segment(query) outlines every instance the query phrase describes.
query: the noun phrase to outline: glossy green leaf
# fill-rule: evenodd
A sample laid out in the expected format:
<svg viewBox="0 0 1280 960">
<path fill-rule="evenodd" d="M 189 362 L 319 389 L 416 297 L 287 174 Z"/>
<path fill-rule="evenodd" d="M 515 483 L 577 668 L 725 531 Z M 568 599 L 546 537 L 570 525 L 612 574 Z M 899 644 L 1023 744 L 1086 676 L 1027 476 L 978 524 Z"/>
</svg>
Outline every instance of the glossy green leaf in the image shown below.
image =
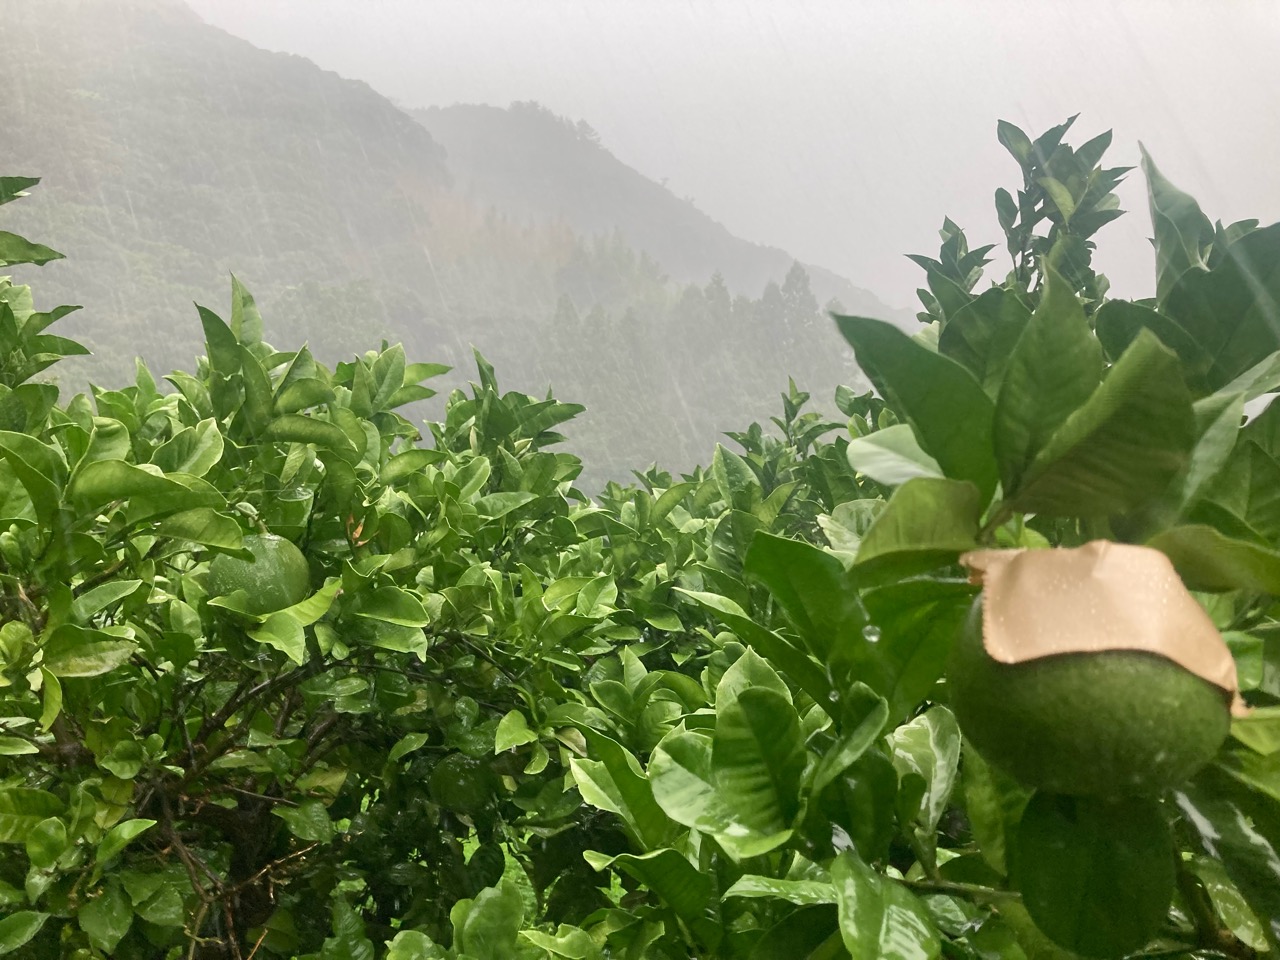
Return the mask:
<svg viewBox="0 0 1280 960">
<path fill-rule="evenodd" d="M 1003 488 L 1007 491 L 1017 490 L 1024 475 L 1058 429 L 1087 401 L 1101 380 L 1103 369 L 1102 350 L 1092 333 L 1082 306 L 1067 282 L 1046 263 L 1044 288 L 1039 305 L 1025 326 L 1008 361 L 995 409 L 994 442 Z"/>
<path fill-rule="evenodd" d="M 1143 172 L 1147 179 L 1150 210 L 1155 237 L 1157 299 L 1163 301 L 1182 275 L 1188 271 L 1206 269 L 1205 248 L 1213 237 L 1213 227 L 1194 199 L 1176 187 L 1161 174 L 1144 147 L 1140 145 Z"/>
<path fill-rule="evenodd" d="M 128 931 L 133 922 L 133 909 L 125 892 L 118 882 L 109 882 L 99 895 L 85 903 L 77 913 L 78 924 L 95 947 L 110 956 Z"/>
<path fill-rule="evenodd" d="M 0 267 L 25 263 L 41 265 L 57 259 L 62 259 L 64 255 L 44 245 L 30 241 L 20 236 L 7 231 L 0 230 Z"/>
<path fill-rule="evenodd" d="M 819 704 L 826 704 L 831 689 L 829 681 L 821 668 L 809 655 L 777 635 L 752 621 L 742 608 L 728 598 L 716 594 L 683 590 L 679 591 L 715 614 L 747 644 L 756 650 L 776 669 L 785 674 Z"/>
<path fill-rule="evenodd" d="M 1085 956 L 1118 957 L 1139 949 L 1156 935 L 1169 910 L 1175 886 L 1173 841 L 1162 811 L 1156 801 L 1140 798 L 1102 800 L 1036 793 L 1024 811 L 1016 836 L 1015 877 L 1027 910 L 1038 927 L 1060 946 Z"/>
<path fill-rule="evenodd" d="M 157 821 L 148 819 L 129 819 L 121 822 L 112 827 L 98 844 L 96 855 L 96 863 L 103 864 L 115 857 L 133 840 L 152 827 L 156 825 Z"/>
<path fill-rule="evenodd" d="M 449 953 L 439 946 L 424 933 L 414 930 L 400 930 L 393 939 L 387 942 L 388 951 L 385 960 L 452 960 Z"/>
<path fill-rule="evenodd" d="M 720 940 L 720 934 L 711 908 L 712 878 L 700 871 L 677 851 L 667 848 L 640 855 L 624 854 L 612 858 L 593 852 L 588 852 L 584 855 L 593 868 L 600 871 L 613 865 L 636 878 L 659 895 L 666 904 L 697 933 L 702 941 L 712 947 Z"/>
<path fill-rule="evenodd" d="M 669 843 L 676 831 L 675 824 L 656 800 L 654 787 L 635 757 L 615 740 L 583 724 L 580 729 L 594 755 L 598 757 L 604 768 L 604 776 L 596 775 L 596 783 L 613 798 L 614 809 L 631 827 L 635 834 L 646 847 L 653 848 Z M 580 771 L 585 775 L 588 769 L 584 761 L 573 760 L 572 772 L 586 798 L 586 791 L 579 776 Z"/>
<path fill-rule="evenodd" d="M 290 834 L 304 842 L 311 843 L 318 842 L 325 843 L 333 838 L 334 828 L 325 805 L 319 800 L 311 799 L 293 807 L 274 807 L 271 813 L 285 822 Z"/>
<path fill-rule="evenodd" d="M 947 479 L 920 479 L 906 482 L 896 491 L 862 540 L 857 557 L 855 573 L 861 582 L 881 582 L 925 571 L 955 561 L 961 553 L 976 547 L 982 508 L 980 493 L 971 483 Z"/>
<path fill-rule="evenodd" d="M 381 587 L 359 597 L 354 608 L 355 615 L 363 618 L 412 627 L 426 627 L 430 622 L 430 618 L 420 600 L 412 594 L 398 587 Z"/>
<path fill-rule="evenodd" d="M 0 955 L 12 953 L 30 942 L 42 928 L 50 914 L 27 910 L 21 910 L 12 913 L 0 920 Z"/>
<path fill-rule="evenodd" d="M 1175 802 L 1205 854 L 1220 862 L 1262 926 L 1273 951 L 1280 948 L 1280 801 L 1251 791 L 1211 767 L 1175 793 Z"/>
<path fill-rule="evenodd" d="M 1170 315 L 1202 346 L 1213 362 L 1207 376 L 1209 390 L 1222 388 L 1270 357 L 1280 346 L 1280 277 L 1274 267 L 1280 254 L 1280 223 L 1246 234 L 1213 254 L 1214 263 L 1208 271 L 1191 270 L 1181 275 L 1161 300 L 1161 311 Z"/>
<path fill-rule="evenodd" d="M 920 901 L 902 885 L 877 873 L 864 863 L 851 851 L 844 851 L 832 862 L 831 873 L 836 893 L 840 927 L 844 944 L 853 960 L 932 960 L 940 955 L 941 941 Z"/>
<path fill-rule="evenodd" d="M 906 424 L 897 424 L 851 440 L 847 449 L 847 460 L 854 470 L 888 486 L 896 486 L 918 477 L 938 478 L 943 476 L 942 468 L 920 446 L 911 427 Z"/>
<path fill-rule="evenodd" d="M 889 323 L 863 318 L 837 316 L 836 321 L 844 338 L 854 347 L 859 365 L 892 408 L 913 428 L 921 448 L 937 462 L 948 478 L 974 483 L 984 504 L 989 500 L 997 482 L 992 433 L 994 406 L 972 375 L 955 361 L 918 344 Z"/>
<path fill-rule="evenodd" d="M 832 883 L 826 881 L 781 879 L 765 876 L 747 874 L 737 879 L 723 895 L 723 899 L 738 898 L 763 898 L 778 899 L 800 906 L 836 903 L 835 889 Z"/>
<path fill-rule="evenodd" d="M 1015 291 L 994 287 L 979 295 L 948 320 L 939 337 L 939 351 L 963 365 L 978 381 L 990 397 L 997 398 L 1009 359 L 1031 314 Z"/>
<path fill-rule="evenodd" d="M 854 579 L 835 556 L 813 545 L 761 532 L 752 541 L 743 567 L 747 574 L 763 582 L 798 630 L 809 649 L 821 661 L 828 661 L 832 648 L 848 642 L 853 635 L 860 633 L 865 621 L 858 599 Z"/>
<path fill-rule="evenodd" d="M 1149 540 L 1147 545 L 1161 551 L 1167 555 L 1189 588 L 1195 590 L 1229 590 L 1242 588 L 1280 595 L 1280 553 L 1254 543 L 1231 538 L 1208 526 L 1196 524 L 1175 527 Z"/>
<path fill-rule="evenodd" d="M 748 689 L 769 689 L 777 693 L 790 703 L 792 698 L 789 688 L 772 667 L 749 647 L 724 673 L 716 687 L 715 704 L 717 710 L 723 710 L 736 701 L 742 691 Z"/>
<path fill-rule="evenodd" d="M 1162 492 L 1186 465 L 1195 437 L 1191 400 L 1174 355 L 1147 331 L 1142 331 L 1093 394 L 1057 429 L 1021 477 L 1017 489 L 1005 491 L 1018 510 L 1061 515 L 1105 515 L 1123 512 Z"/>
<path fill-rule="evenodd" d="M 743 459 L 718 443 L 712 459 L 711 473 L 720 491 L 721 497 L 734 509 L 750 512 L 759 501 L 761 496 L 760 480 Z"/>
<path fill-rule="evenodd" d="M 767 834 L 753 830 L 740 820 L 738 806 L 717 789 L 713 767 L 711 738 L 698 733 L 680 732 L 667 736 L 652 753 L 647 772 L 656 802 L 671 819 L 714 837 L 733 860 L 739 861 L 763 854 L 785 843 L 792 836 L 789 829 Z"/>
<path fill-rule="evenodd" d="M 25 841 L 26 853 L 32 865 L 40 869 L 49 869 L 66 850 L 69 842 L 65 821 L 57 817 L 50 817 L 41 821 L 32 828 Z"/>
<path fill-rule="evenodd" d="M 915 816 L 920 830 L 929 836 L 930 842 L 957 783 L 961 748 L 960 731 L 954 716 L 946 706 L 935 706 L 894 730 L 889 736 L 893 761 L 901 776 L 912 773 L 921 777 L 927 785 Z"/>
<path fill-rule="evenodd" d="M 494 960 L 515 960 L 518 934 L 524 918 L 524 904 L 519 889 L 510 881 L 503 881 L 498 886 L 487 888 L 478 894 L 463 915 L 463 922 L 459 925 L 456 906 L 454 915 L 455 945 L 459 952 Z"/>
<path fill-rule="evenodd" d="M 199 507 L 194 509 L 181 511 L 161 521 L 156 531 L 158 536 L 187 541 L 227 551 L 239 551 L 243 549 L 243 532 L 238 522 L 233 518 L 210 507 Z"/>
<path fill-rule="evenodd" d="M 737 819 L 760 834 L 776 834 L 789 829 L 799 810 L 799 787 L 806 760 L 799 718 L 788 699 L 767 687 L 742 690 L 736 700 L 718 710 L 713 740 L 712 769 L 717 791 L 732 802 Z"/>
</svg>

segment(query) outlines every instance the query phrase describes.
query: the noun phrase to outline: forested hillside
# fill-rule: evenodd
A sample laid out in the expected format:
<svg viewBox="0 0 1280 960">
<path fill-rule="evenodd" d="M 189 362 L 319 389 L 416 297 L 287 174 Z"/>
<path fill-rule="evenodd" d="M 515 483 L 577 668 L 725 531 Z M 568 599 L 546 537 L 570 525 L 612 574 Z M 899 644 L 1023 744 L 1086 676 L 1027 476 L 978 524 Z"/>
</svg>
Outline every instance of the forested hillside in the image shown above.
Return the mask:
<svg viewBox="0 0 1280 960">
<path fill-rule="evenodd" d="M 472 344 L 502 367 L 514 387 L 538 392 L 549 386 L 592 410 L 575 435 L 603 478 L 649 460 L 689 465 L 719 432 L 769 412 L 769 395 L 785 389 L 790 371 L 820 399 L 854 375 L 849 353 L 819 319 L 820 304 L 837 295 L 846 308 L 889 315 L 874 299 L 828 273 L 810 273 L 781 252 L 740 241 L 691 205 L 621 164 L 586 132 L 539 109 L 434 111 L 424 117 L 440 138 L 365 85 L 322 70 L 300 57 L 265 52 L 207 25 L 177 0 L 54 0 L 5 6 L 6 55 L 0 65 L 7 168 L 44 178 L 46 190 L 15 217 L 17 228 L 45 237 L 70 258 L 41 273 L 43 295 L 85 304 L 68 329 L 93 341 L 95 358 L 66 364 L 60 378 L 112 384 L 130 372 L 137 353 L 162 370 L 186 361 L 201 339 L 191 303 L 224 300 L 232 271 L 256 292 L 272 337 L 309 341 L 316 355 L 334 362 L 383 338 L 438 361 L 470 369 Z M 820 335 L 804 338 L 797 331 L 817 325 Z M 586 182 L 580 204 L 565 201 Z"/>
</svg>

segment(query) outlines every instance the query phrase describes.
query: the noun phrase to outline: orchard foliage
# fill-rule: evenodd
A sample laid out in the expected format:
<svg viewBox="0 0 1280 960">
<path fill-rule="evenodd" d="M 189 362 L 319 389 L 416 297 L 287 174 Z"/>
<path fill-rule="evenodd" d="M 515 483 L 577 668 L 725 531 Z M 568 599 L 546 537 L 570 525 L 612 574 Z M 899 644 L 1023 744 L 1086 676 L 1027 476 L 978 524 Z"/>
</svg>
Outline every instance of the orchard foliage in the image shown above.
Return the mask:
<svg viewBox="0 0 1280 960">
<path fill-rule="evenodd" d="M 650 469 L 589 499 L 574 486 L 583 464 L 558 448 L 579 405 L 500 390 L 493 368 L 477 353 L 477 383 L 450 395 L 425 436 L 403 413 L 444 370 L 387 345 L 328 370 L 307 352 L 270 347 L 253 297 L 234 279 L 228 320 L 199 307 L 207 355 L 163 389 L 141 364 L 133 385 L 65 400 L 37 375 L 79 346 L 44 331 L 71 308 L 36 313 L 28 288 L 0 282 L 0 937 L 0 953 L 37 957 L 528 958 L 1001 958 L 1256 956 L 1280 949 L 1280 509 L 1280 430 L 1272 407 L 1244 425 L 1244 405 L 1280 387 L 1280 226 L 1214 225 L 1145 160 L 1155 232 L 1156 298 L 1113 301 L 1090 264 L 1094 232 L 1119 213 L 1112 190 L 1126 170 L 1099 167 L 1109 136 L 1073 149 L 1061 141 L 1070 122 L 1033 141 L 1005 123 L 999 133 L 1023 172 L 1023 188 L 996 197 L 1013 269 L 979 292 L 986 255 L 947 220 L 938 259 L 925 258 L 924 329 L 913 337 L 875 319 L 835 318 L 878 395 L 838 391 L 839 424 L 805 409 L 809 397 L 792 386 L 770 432 L 754 424 L 687 477 Z M 945 662 L 975 593 L 955 561 L 971 547 L 1075 545 L 1100 536 L 1163 549 L 1227 635 L 1252 712 L 1208 769 L 1164 796 L 1092 801 L 1025 791 L 968 748 L 947 705 Z M 311 589 L 298 604 L 259 615 L 247 594 L 209 595 L 208 566 L 263 531 L 291 539 L 307 558 Z M 0 263 L 43 262 L 57 253 L 0 232 Z M 0 202 L 36 181 L 3 178 Z"/>
</svg>

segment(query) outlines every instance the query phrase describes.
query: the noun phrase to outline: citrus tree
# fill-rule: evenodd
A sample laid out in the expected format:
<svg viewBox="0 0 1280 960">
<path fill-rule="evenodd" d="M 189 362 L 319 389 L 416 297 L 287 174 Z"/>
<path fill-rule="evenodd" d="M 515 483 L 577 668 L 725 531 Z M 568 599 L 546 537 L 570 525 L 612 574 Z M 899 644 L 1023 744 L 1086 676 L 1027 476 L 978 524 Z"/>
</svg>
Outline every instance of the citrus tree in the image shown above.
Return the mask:
<svg viewBox="0 0 1280 960">
<path fill-rule="evenodd" d="M 1280 677 L 1274 599 L 1280 592 L 1280 439 L 1270 407 L 1245 424 L 1244 405 L 1280 387 L 1279 227 L 1214 225 L 1146 161 L 1158 261 L 1154 299 L 1114 301 L 1090 263 L 1095 231 L 1119 214 L 1112 190 L 1126 170 L 1100 167 L 1109 135 L 1074 149 L 1061 141 L 1071 121 L 1033 140 L 1006 123 L 999 134 L 1022 170 L 1022 188 L 996 194 L 1012 270 L 978 292 L 986 257 L 948 220 L 938 258 L 925 258 L 924 327 L 915 337 L 871 318 L 836 318 L 877 395 L 838 391 L 839 423 L 811 411 L 793 384 L 770 431 L 752 424 L 687 477 L 651 468 L 588 499 L 573 485 L 582 463 L 557 449 L 578 405 L 499 390 L 494 370 L 477 354 L 477 383 L 451 394 L 425 436 L 402 412 L 442 370 L 386 345 L 329 370 L 303 349 L 270 347 L 253 296 L 233 279 L 229 319 L 199 308 L 208 355 L 162 388 L 143 366 L 131 386 L 63 399 L 39 374 L 79 346 L 45 331 L 72 307 L 37 313 L 27 287 L 0 284 L 0 896 L 0 951 L 31 957 L 588 958 L 1004 958 L 1257 956 L 1280 949 Z M 976 639 L 974 585 L 958 560 L 978 548 L 1069 549 L 1098 541 L 1151 547 L 1167 557 L 1228 645 L 1248 715 L 1230 722 L 1225 691 L 1194 712 L 1168 708 L 1164 678 L 1127 690 L 1107 730 L 1139 727 L 1160 702 L 1176 735 L 1222 725 L 1178 778 L 1073 789 L 1082 772 L 1099 769 L 1096 739 L 1061 737 L 1037 766 L 1062 776 L 1038 785 L 969 719 L 947 664 Z M 0 233 L 0 262 L 43 262 L 57 253 Z M 1069 693 L 1036 720 L 1056 735 L 1072 726 Z M 0 200 L 15 199 L 34 179 L 4 178 Z"/>
</svg>

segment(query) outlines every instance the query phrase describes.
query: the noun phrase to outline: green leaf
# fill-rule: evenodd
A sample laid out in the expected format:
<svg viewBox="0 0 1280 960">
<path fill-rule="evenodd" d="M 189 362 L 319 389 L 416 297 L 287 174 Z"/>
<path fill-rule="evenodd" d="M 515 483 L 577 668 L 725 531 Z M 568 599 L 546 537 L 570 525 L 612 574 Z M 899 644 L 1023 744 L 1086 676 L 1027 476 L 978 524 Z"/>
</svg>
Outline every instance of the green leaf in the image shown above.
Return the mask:
<svg viewBox="0 0 1280 960">
<path fill-rule="evenodd" d="M 334 828 L 324 803 L 316 799 L 303 800 L 297 807 L 274 806 L 271 810 L 272 814 L 284 821 L 292 835 L 307 843 L 317 842 L 326 843 L 333 838 Z"/>
<path fill-rule="evenodd" d="M 157 536 L 195 543 L 223 550 L 240 552 L 243 548 L 243 532 L 238 522 L 233 518 L 210 507 L 199 507 L 194 509 L 182 511 L 162 520 L 156 531 Z"/>
<path fill-rule="evenodd" d="M 896 486 L 918 477 L 939 478 L 943 476 L 942 469 L 920 446 L 911 427 L 905 423 L 891 426 L 851 440 L 847 449 L 847 461 L 855 471 L 887 486 Z"/>
<path fill-rule="evenodd" d="M 862 583 L 895 579 L 955 562 L 960 553 L 976 548 L 982 508 L 981 496 L 972 483 L 957 480 L 917 478 L 904 483 L 892 496 L 862 540 L 854 572 Z"/>
<path fill-rule="evenodd" d="M 69 842 L 66 826 L 63 820 L 57 817 L 49 817 L 38 823 L 30 832 L 25 841 L 26 853 L 33 866 L 39 869 L 46 870 L 52 868 L 59 857 L 66 851 Z"/>
<path fill-rule="evenodd" d="M 45 732 L 49 731 L 53 723 L 61 713 L 63 700 L 61 685 L 57 677 L 45 666 L 40 666 L 41 682 L 42 709 L 39 721 L 41 730 Z"/>
<path fill-rule="evenodd" d="M 1069 189 L 1060 181 L 1051 177 L 1039 178 L 1038 184 L 1043 188 L 1060 214 L 1064 223 L 1069 222 L 1076 208 L 1076 202 Z"/>
<path fill-rule="evenodd" d="M 927 835 L 929 844 L 934 842 L 934 834 L 957 781 L 961 745 L 960 732 L 954 716 L 946 706 L 933 707 L 895 730 L 888 738 L 893 752 L 893 761 L 901 776 L 916 774 L 924 780 L 927 789 L 921 799 L 916 817 L 920 832 Z"/>
<path fill-rule="evenodd" d="M 156 825 L 157 821 L 148 819 L 131 819 L 120 822 L 109 830 L 98 845 L 96 853 L 96 861 L 99 865 L 104 864 L 120 853 L 135 838 L 152 827 Z"/>
<path fill-rule="evenodd" d="M 1020 479 L 1018 488 L 1006 492 L 1016 509 L 1028 512 L 1062 515 L 1105 515 L 1125 512 L 1163 491 L 1185 466 L 1196 435 L 1190 396 L 1182 379 L 1176 357 L 1144 329 L 1084 405 L 1077 409 L 1056 431 Z"/>
<path fill-rule="evenodd" d="M 260 343 L 263 337 L 263 322 L 253 297 L 246 287 L 232 273 L 232 304 L 230 329 L 240 344 L 249 345 Z"/>
<path fill-rule="evenodd" d="M 37 754 L 41 751 L 38 745 L 20 737 L 0 736 L 0 756 L 19 756 Z"/>
<path fill-rule="evenodd" d="M 93 616 L 111 607 L 121 600 L 136 592 L 142 584 L 142 580 L 116 580 L 101 584 L 76 598 L 72 606 L 73 617 L 82 622 L 90 620 Z"/>
<path fill-rule="evenodd" d="M 808 543 L 772 535 L 762 531 L 753 538 L 744 563 L 745 572 L 763 583 L 797 629 L 809 649 L 820 662 L 828 662 L 833 650 L 851 642 L 854 636 L 860 634 L 865 621 L 860 605 L 854 580 L 835 556 Z"/>
<path fill-rule="evenodd" d="M 940 955 L 941 943 L 924 907 L 910 891 L 893 880 L 882 877 L 864 863 L 851 851 L 845 851 L 836 858 L 831 867 L 832 880 L 836 891 L 840 928 L 844 944 L 853 960 L 932 960 Z"/>
<path fill-rule="evenodd" d="M 1228 875 L 1222 863 L 1209 857 L 1200 856 L 1191 861 L 1190 869 L 1201 881 L 1215 908 L 1225 924 L 1245 945 L 1258 952 L 1266 951 L 1268 947 L 1265 931 L 1243 896 Z"/>
<path fill-rule="evenodd" d="M 80 510 L 88 511 L 115 501 L 136 497 L 173 498 L 192 508 L 203 506 L 222 507 L 226 503 L 213 487 L 200 481 L 194 481 L 198 486 L 189 486 L 160 473 L 159 468 L 152 465 L 139 466 L 120 460 L 100 460 L 79 467 L 68 488 L 68 494 Z"/>
<path fill-rule="evenodd" d="M 1261 923 L 1273 951 L 1280 949 L 1280 802 L 1244 787 L 1211 766 L 1174 794 L 1175 802 L 1205 853 L 1220 862 Z"/>
<path fill-rule="evenodd" d="M 41 930 L 49 915 L 45 913 L 26 910 L 13 912 L 0 921 L 0 955 L 11 953 L 28 943 Z"/>
<path fill-rule="evenodd" d="M 750 512 L 760 500 L 761 494 L 760 481 L 754 472 L 740 456 L 717 444 L 712 461 L 711 474 L 724 501 L 733 509 Z"/>
<path fill-rule="evenodd" d="M 44 667 L 58 678 L 95 677 L 109 672 L 129 661 L 138 650 L 138 643 L 120 640 L 99 631 L 88 630 L 66 623 L 51 634 L 44 647 Z"/>
<path fill-rule="evenodd" d="M 826 787 L 845 772 L 877 740 L 884 729 L 889 716 L 889 709 L 886 700 L 873 694 L 865 699 L 869 709 L 836 744 L 825 752 L 813 770 L 810 779 L 809 793 L 813 796 L 819 796 Z"/>
<path fill-rule="evenodd" d="M 353 463 L 359 461 L 360 456 L 345 432 L 334 423 L 314 417 L 293 413 L 277 416 L 268 424 L 261 439 L 280 442 L 294 442 L 312 444 L 319 448 L 331 451 L 342 459 Z"/>
<path fill-rule="evenodd" d="M 474 504 L 478 515 L 490 520 L 502 518 L 526 504 L 538 499 L 535 494 L 525 491 L 508 491 L 488 495 L 477 499 Z"/>
<path fill-rule="evenodd" d="M 980 383 L 987 395 L 995 399 L 998 395 L 1009 359 L 1031 314 L 1015 291 L 994 286 L 974 299 L 948 320 L 939 337 L 939 351 L 964 366 Z"/>
<path fill-rule="evenodd" d="M 388 762 L 393 763 L 410 753 L 419 749 L 431 740 L 431 733 L 410 733 L 401 738 L 390 750 L 388 756 Z"/>
<path fill-rule="evenodd" d="M 206 342 L 206 349 L 212 370 L 227 379 L 240 370 L 241 354 L 236 336 L 222 319 L 215 313 L 197 304 L 196 308 L 200 319 Z"/>
<path fill-rule="evenodd" d="M 658 894 L 682 920 L 686 922 L 704 944 L 713 947 L 720 939 L 713 914 L 709 912 L 712 893 L 712 878 L 697 869 L 683 856 L 674 850 L 667 848 L 640 855 L 624 854 L 612 858 L 589 850 L 584 855 L 585 859 L 596 871 L 615 866 L 624 871 Z"/>
<path fill-rule="evenodd" d="M 771 877 L 747 874 L 737 879 L 723 895 L 723 899 L 736 898 L 766 898 L 777 899 L 800 906 L 837 903 L 834 885 L 828 881 L 778 879 Z"/>
<path fill-rule="evenodd" d="M 964 583 L 915 580 L 887 585 L 867 592 L 863 598 L 873 630 L 852 661 L 851 675 L 858 677 L 889 703 L 889 725 L 896 725 L 913 713 L 922 700 L 927 698 L 945 669 L 953 643 L 967 615 L 976 588 Z"/>
<path fill-rule="evenodd" d="M 423 449 L 411 449 L 397 455 L 388 460 L 379 477 L 379 482 L 384 485 L 393 485 L 415 474 L 422 472 L 425 468 L 440 463 L 444 458 L 442 451 Z"/>
<path fill-rule="evenodd" d="M 386 942 L 388 949 L 386 960 L 452 960 L 452 956 L 424 933 L 413 930 L 400 930 L 392 940 Z"/>
<path fill-rule="evenodd" d="M 1280 224 L 1276 224 L 1247 234 L 1213 254 L 1216 261 L 1209 271 L 1193 270 L 1182 275 L 1161 302 L 1161 311 L 1174 319 L 1213 359 L 1207 378 L 1209 390 L 1219 389 L 1250 372 L 1280 348 L 1280 272 L 1275 268 L 1280 259 Z"/>
<path fill-rule="evenodd" d="M 1002 875 L 1008 874 L 1008 860 L 1007 853 L 1023 811 L 1031 795 L 1031 791 L 1023 787 L 1001 771 L 989 765 L 966 740 L 963 747 L 962 782 L 966 810 L 974 838 L 986 863 Z"/>
<path fill-rule="evenodd" d="M 1046 282 L 1039 305 L 1024 328 L 1009 359 L 995 409 L 994 442 L 1003 489 L 1012 492 L 1051 437 L 1090 396 L 1101 380 L 1104 366 L 1100 346 L 1092 334 L 1082 306 L 1069 285 L 1047 262 L 1043 267 Z"/>
<path fill-rule="evenodd" d="M 0 455 L 4 456 L 13 473 L 28 493 L 41 526 L 52 527 L 61 499 L 62 488 L 67 476 L 66 464 L 60 451 L 24 434 L 0 430 Z"/>
<path fill-rule="evenodd" d="M 487 888 L 480 892 L 464 913 L 464 921 L 460 924 L 454 918 L 455 944 L 460 953 L 493 960 L 515 960 L 518 934 L 523 924 L 524 906 L 520 890 L 512 882 L 503 880 L 498 886 Z"/>
<path fill-rule="evenodd" d="M 300 622 L 284 610 L 270 613 L 260 625 L 248 631 L 248 635 L 254 640 L 280 651 L 296 665 L 302 665 L 306 659 L 306 637 L 304 627 Z"/>
<path fill-rule="evenodd" d="M 363 618 L 412 627 L 424 627 L 430 624 L 430 618 L 420 600 L 410 592 L 397 587 L 379 587 L 368 593 L 359 595 L 354 606 L 355 615 Z"/>
<path fill-rule="evenodd" d="M 64 255 L 46 246 L 28 240 L 18 235 L 5 231 L 0 231 L 0 267 L 23 263 L 42 265 L 53 260 L 64 258 Z"/>
<path fill-rule="evenodd" d="M 304 377 L 292 381 L 280 388 L 275 396 L 272 410 L 275 415 L 297 414 L 301 410 L 320 406 L 335 401 L 335 395 L 333 389 L 323 381 L 315 378 Z"/>
<path fill-rule="evenodd" d="M 774 690 L 755 688 L 741 691 L 735 701 L 718 709 L 713 740 L 712 767 L 715 785 L 721 795 L 732 800 L 736 818 L 750 828 L 762 834 L 776 834 L 789 830 L 799 810 L 799 786 L 807 760 L 798 715 L 790 702 Z"/>
<path fill-rule="evenodd" d="M 1148 541 L 1147 545 L 1161 551 L 1167 555 L 1188 587 L 1194 590 L 1211 591 L 1245 589 L 1280 595 L 1280 553 L 1253 543 L 1231 538 L 1208 526 L 1196 524 L 1176 527 L 1160 534 Z"/>
<path fill-rule="evenodd" d="M 1037 793 L 1025 809 L 1016 836 L 1015 877 L 1027 910 L 1038 927 L 1058 945 L 1085 956 L 1118 957 L 1139 949 L 1157 934 L 1167 914 L 1175 889 L 1175 852 L 1172 837 L 1158 803 L 1144 798 L 1106 800 Z"/>
<path fill-rule="evenodd" d="M 922 449 L 937 462 L 947 477 L 975 484 L 983 504 L 989 501 L 997 482 L 992 435 L 994 406 L 979 384 L 960 364 L 919 344 L 890 324 L 864 318 L 837 316 L 836 321 L 845 339 L 853 346 L 860 366 L 892 409 L 912 427 Z"/>
<path fill-rule="evenodd" d="M 609 780 L 598 779 L 615 798 L 614 811 L 626 820 L 639 840 L 648 848 L 655 848 L 669 843 L 676 831 L 675 825 L 655 799 L 654 789 L 635 757 L 615 740 L 583 724 L 579 726 L 593 754 L 599 757 Z M 578 779 L 580 761 L 574 760 L 573 776 Z"/>
<path fill-rule="evenodd" d="M 1194 199 L 1177 188 L 1160 173 L 1145 148 L 1140 144 L 1142 168 L 1147 180 L 1150 211 L 1155 237 L 1157 300 L 1163 301 L 1182 275 L 1191 269 L 1206 269 L 1205 249 L 1214 237 L 1213 227 Z"/>
<path fill-rule="evenodd" d="M 735 701 L 743 690 L 754 688 L 769 689 L 777 693 L 790 703 L 792 699 L 790 691 L 785 683 L 763 658 L 749 648 L 723 674 L 716 688 L 715 701 L 716 710 L 722 710 Z"/>
<path fill-rule="evenodd" d="M 0 176 L 0 205 L 2 205 L 27 196 L 26 190 L 38 184 L 41 178 L 35 177 L 13 176 Z"/>
<path fill-rule="evenodd" d="M 1117 360 L 1144 328 L 1156 335 L 1164 344 L 1178 355 L 1183 367 L 1184 377 L 1198 395 L 1207 392 L 1207 378 L 1213 359 L 1201 344 L 1175 320 L 1145 305 L 1122 300 L 1109 300 L 1100 307 L 1094 318 L 1098 339 L 1109 357 Z"/>
<path fill-rule="evenodd" d="M 755 623 L 735 602 L 726 597 L 711 593 L 690 591 L 678 588 L 680 592 L 713 613 L 746 644 L 766 658 L 775 668 L 788 676 L 818 704 L 828 704 L 831 690 L 830 683 L 823 670 L 810 656 L 776 634 Z"/>
<path fill-rule="evenodd" d="M 523 713 L 517 710 L 511 710 L 499 721 L 495 736 L 494 753 L 498 754 L 538 740 L 538 734 L 530 729 Z"/>
<path fill-rule="evenodd" d="M 93 946 L 110 956 L 128 931 L 133 921 L 133 907 L 119 882 L 110 882 L 100 895 L 84 904 L 76 915 L 80 927 L 87 935 Z"/>
<path fill-rule="evenodd" d="M 648 775 L 656 802 L 671 819 L 714 837 L 733 860 L 738 861 L 763 854 L 785 843 L 791 836 L 790 829 L 774 834 L 762 835 L 737 820 L 738 808 L 720 795 L 714 782 L 711 738 L 699 733 L 683 731 L 667 735 L 652 753 L 648 767 Z"/>
</svg>

